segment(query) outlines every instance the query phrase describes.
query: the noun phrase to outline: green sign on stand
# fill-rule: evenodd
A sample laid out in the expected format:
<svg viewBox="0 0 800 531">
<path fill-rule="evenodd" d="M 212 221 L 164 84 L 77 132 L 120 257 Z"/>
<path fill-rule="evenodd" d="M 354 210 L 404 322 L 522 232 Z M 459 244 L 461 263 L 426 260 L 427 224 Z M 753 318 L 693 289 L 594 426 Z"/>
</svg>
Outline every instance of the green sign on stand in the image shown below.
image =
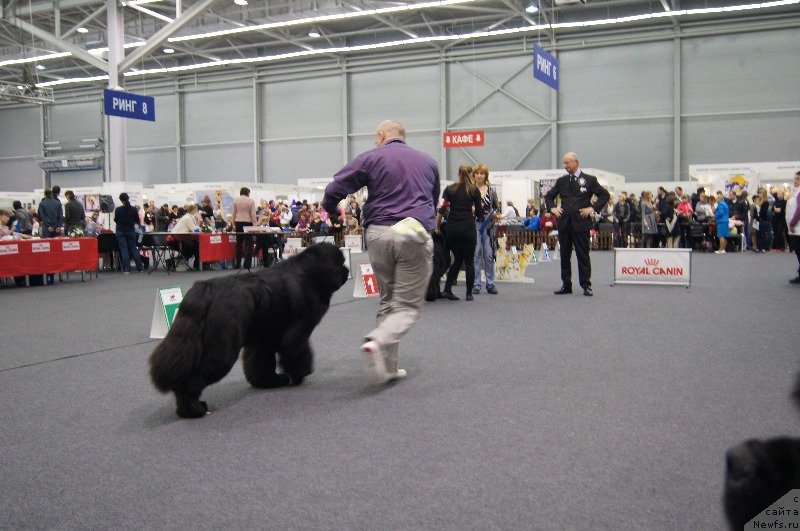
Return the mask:
<svg viewBox="0 0 800 531">
<path fill-rule="evenodd" d="M 150 337 L 157 339 L 164 338 L 175 319 L 179 307 L 182 300 L 182 291 L 180 287 L 171 287 L 158 289 L 158 296 L 155 302 L 151 327 Z"/>
</svg>

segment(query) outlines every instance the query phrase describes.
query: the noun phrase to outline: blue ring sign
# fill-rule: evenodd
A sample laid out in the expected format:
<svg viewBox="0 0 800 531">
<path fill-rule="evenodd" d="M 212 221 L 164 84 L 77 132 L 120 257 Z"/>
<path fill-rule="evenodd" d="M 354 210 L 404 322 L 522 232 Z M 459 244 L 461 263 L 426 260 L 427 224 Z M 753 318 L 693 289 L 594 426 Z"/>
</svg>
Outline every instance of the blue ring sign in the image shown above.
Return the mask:
<svg viewBox="0 0 800 531">
<path fill-rule="evenodd" d="M 115 116 L 151 121 L 155 121 L 155 103 L 153 97 L 134 94 L 127 92 L 104 89 L 104 114 L 111 116 Z"/>
<path fill-rule="evenodd" d="M 533 72 L 534 78 L 540 80 L 557 91 L 559 88 L 559 62 L 557 58 L 538 45 L 534 45 L 534 53 Z"/>
</svg>

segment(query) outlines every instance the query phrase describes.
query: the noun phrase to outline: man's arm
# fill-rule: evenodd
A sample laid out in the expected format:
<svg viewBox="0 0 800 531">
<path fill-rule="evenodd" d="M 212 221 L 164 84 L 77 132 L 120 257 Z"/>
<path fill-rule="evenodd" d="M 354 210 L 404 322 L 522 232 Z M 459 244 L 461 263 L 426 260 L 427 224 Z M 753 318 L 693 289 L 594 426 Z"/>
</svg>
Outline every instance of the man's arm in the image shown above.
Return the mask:
<svg viewBox="0 0 800 531">
<path fill-rule="evenodd" d="M 363 171 L 361 157 L 357 157 L 346 165 L 334 176 L 334 180 L 326 186 L 322 204 L 323 208 L 332 215 L 338 212 L 337 207 L 338 203 L 349 194 L 354 192 L 367 185 L 367 174 Z"/>
<path fill-rule="evenodd" d="M 555 205 L 555 200 L 558 194 L 557 185 L 557 181 L 552 188 L 548 191 L 544 198 L 544 203 L 543 207 L 545 211 L 551 210 Z"/>
</svg>

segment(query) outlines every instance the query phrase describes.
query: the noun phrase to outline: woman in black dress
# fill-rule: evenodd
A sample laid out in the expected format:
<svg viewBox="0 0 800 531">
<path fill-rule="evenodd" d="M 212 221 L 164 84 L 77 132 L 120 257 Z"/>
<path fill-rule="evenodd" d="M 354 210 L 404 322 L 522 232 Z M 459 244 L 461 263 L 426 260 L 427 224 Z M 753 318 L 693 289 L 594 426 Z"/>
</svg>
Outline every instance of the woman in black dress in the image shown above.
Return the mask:
<svg viewBox="0 0 800 531">
<path fill-rule="evenodd" d="M 441 230 L 443 213 L 448 210 L 447 220 L 445 228 L 445 238 L 449 249 L 453 254 L 454 259 L 447 273 L 445 287 L 442 296 L 451 300 L 460 300 L 457 296 L 452 293 L 452 287 L 455 282 L 462 264 L 466 274 L 466 300 L 473 300 L 472 290 L 475 275 L 474 262 L 474 256 L 477 238 L 474 219 L 483 217 L 483 210 L 481 196 L 472 179 L 472 167 L 467 164 L 462 164 L 459 168 L 458 181 L 444 189 L 443 196 L 443 203 L 437 215 L 437 232 Z"/>
</svg>

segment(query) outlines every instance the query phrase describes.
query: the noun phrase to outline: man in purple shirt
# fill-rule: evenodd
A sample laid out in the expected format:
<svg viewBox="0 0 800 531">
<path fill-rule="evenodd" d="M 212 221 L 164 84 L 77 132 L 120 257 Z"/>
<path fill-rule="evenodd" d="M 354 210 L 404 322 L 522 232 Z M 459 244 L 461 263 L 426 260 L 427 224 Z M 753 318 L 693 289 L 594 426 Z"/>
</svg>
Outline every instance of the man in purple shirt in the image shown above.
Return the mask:
<svg viewBox="0 0 800 531">
<path fill-rule="evenodd" d="M 398 121 L 388 120 L 379 124 L 375 137 L 376 148 L 361 154 L 351 161 L 334 176 L 334 181 L 326 187 L 323 205 L 332 217 L 339 215 L 337 205 L 343 199 L 366 185 L 369 196 L 363 207 L 363 222 L 369 256 L 381 296 L 377 319 L 377 327 L 366 335 L 361 350 L 367 361 L 366 376 L 370 384 L 377 385 L 406 377 L 406 370 L 396 368 L 400 340 L 417 320 L 431 273 L 433 245 L 430 233 L 435 227 L 435 209 L 440 191 L 439 174 L 437 164 L 432 157 L 405 144 L 405 127 Z"/>
</svg>

